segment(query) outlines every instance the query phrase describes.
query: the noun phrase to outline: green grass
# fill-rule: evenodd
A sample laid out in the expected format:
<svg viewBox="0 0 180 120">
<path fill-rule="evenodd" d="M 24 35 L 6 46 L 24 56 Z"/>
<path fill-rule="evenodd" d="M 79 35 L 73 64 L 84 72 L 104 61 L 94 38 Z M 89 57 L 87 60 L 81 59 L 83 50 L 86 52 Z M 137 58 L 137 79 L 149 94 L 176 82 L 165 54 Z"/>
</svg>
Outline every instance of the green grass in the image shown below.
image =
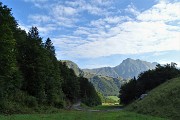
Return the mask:
<svg viewBox="0 0 180 120">
<path fill-rule="evenodd" d="M 0 120 L 165 120 L 165 119 L 149 116 L 137 114 L 136 113 L 120 111 L 114 112 L 94 112 L 72 111 L 62 111 L 62 112 L 54 114 L 32 114 L 16 115 L 4 116 L 0 115 Z"/>
<path fill-rule="evenodd" d="M 163 117 L 175 120 L 180 120 L 180 77 L 178 78 L 172 79 L 159 86 L 148 93 L 148 97 L 147 95 L 143 100 L 138 100 L 133 103 L 125 108 L 125 110 L 131 111 L 143 114 L 147 114 L 150 115 Z"/>
<path fill-rule="evenodd" d="M 120 99 L 116 96 L 107 96 L 107 98 L 111 99 L 118 102 L 119 100 Z"/>
</svg>

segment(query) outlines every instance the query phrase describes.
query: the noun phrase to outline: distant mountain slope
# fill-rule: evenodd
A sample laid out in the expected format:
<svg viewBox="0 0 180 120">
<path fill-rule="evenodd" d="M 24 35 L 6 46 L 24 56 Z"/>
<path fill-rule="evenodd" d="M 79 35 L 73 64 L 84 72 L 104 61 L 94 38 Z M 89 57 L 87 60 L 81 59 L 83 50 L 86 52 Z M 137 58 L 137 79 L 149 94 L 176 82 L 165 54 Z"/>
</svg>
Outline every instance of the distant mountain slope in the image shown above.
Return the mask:
<svg viewBox="0 0 180 120">
<path fill-rule="evenodd" d="M 71 61 L 67 60 L 64 60 L 61 62 L 65 62 L 68 67 L 74 70 L 76 75 L 78 76 L 82 75 L 83 77 L 88 78 L 88 79 L 94 86 L 97 91 L 101 93 L 105 96 L 111 95 L 110 96 L 114 95 L 118 95 L 119 93 L 120 88 L 121 84 L 123 84 L 125 81 L 122 80 L 122 78 L 114 78 L 106 76 L 104 76 L 100 75 L 87 72 L 81 70 L 78 66 L 78 65 Z"/>
<path fill-rule="evenodd" d="M 114 67 L 106 67 L 94 69 L 83 69 L 83 71 L 93 73 L 91 74 L 100 75 L 107 76 L 115 78 L 120 77 L 124 78 L 125 79 L 129 79 L 134 77 L 135 76 L 137 77 L 141 72 L 146 71 L 150 69 L 154 69 L 158 63 L 152 63 L 140 60 L 139 59 L 135 60 L 128 58 L 126 60 L 122 60 L 124 61 L 119 65 Z"/>
<path fill-rule="evenodd" d="M 105 96 L 116 96 L 120 93 L 119 92 L 121 85 L 126 81 L 121 78 L 114 78 L 106 76 L 98 75 L 93 74 L 85 72 L 84 75 L 84 77 L 88 78 L 91 83 L 93 84 L 97 91 L 101 93 Z"/>
<path fill-rule="evenodd" d="M 138 75 L 138 74 L 142 72 L 150 69 L 154 69 L 157 63 L 152 63 L 144 61 L 138 60 L 134 60 L 129 58 L 125 60 L 121 63 L 121 64 L 115 67 L 106 67 L 94 69 L 85 69 L 81 70 L 78 66 L 78 65 L 71 61 L 67 60 L 63 60 L 62 62 L 66 62 L 67 66 L 75 71 L 75 74 L 78 76 L 84 76 L 84 77 L 89 79 L 89 80 L 94 86 L 97 91 L 102 93 L 104 95 L 116 95 L 120 92 L 119 91 L 121 84 L 125 83 L 127 81 L 124 79 L 128 79 Z"/>
<path fill-rule="evenodd" d="M 146 71 L 150 69 L 154 69 L 158 63 L 152 63 L 140 60 L 139 59 L 135 60 L 129 58 L 125 60 L 123 60 L 123 62 L 121 64 L 113 68 L 119 76 L 120 76 L 127 79 L 128 78 L 133 78 L 135 76 L 137 77 L 141 72 Z"/>
<path fill-rule="evenodd" d="M 180 118 L 180 81 L 180 77 L 178 77 L 170 80 L 162 84 L 148 93 L 148 95 L 142 100 L 137 100 L 125 108 L 125 110 L 146 114 L 163 117 L 168 118 L 174 120 L 179 120 Z"/>
<path fill-rule="evenodd" d="M 101 67 L 103 68 L 91 69 L 83 69 L 83 71 L 93 73 L 93 74 L 98 75 L 107 76 L 116 78 L 119 77 L 119 76 L 113 68 L 109 67 Z"/>
<path fill-rule="evenodd" d="M 75 74 L 78 76 L 82 75 L 82 77 L 84 72 L 79 68 L 77 64 L 71 61 L 67 60 L 62 60 L 60 61 L 65 62 L 68 67 L 74 70 Z"/>
</svg>

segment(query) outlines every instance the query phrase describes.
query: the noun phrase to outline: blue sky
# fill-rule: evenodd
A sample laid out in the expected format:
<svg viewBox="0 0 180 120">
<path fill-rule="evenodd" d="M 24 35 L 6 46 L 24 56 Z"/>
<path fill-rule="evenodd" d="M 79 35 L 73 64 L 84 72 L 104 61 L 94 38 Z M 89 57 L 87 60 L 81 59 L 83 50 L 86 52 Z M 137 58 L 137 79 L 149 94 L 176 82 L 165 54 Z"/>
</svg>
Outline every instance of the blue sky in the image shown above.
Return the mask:
<svg viewBox="0 0 180 120">
<path fill-rule="evenodd" d="M 49 36 L 55 45 L 57 58 L 63 60 L 71 60 L 77 63 L 82 68 L 94 68 L 106 66 L 115 66 L 121 63 L 126 58 L 140 59 L 152 62 L 158 62 L 163 64 L 172 62 L 176 62 L 180 66 L 180 0 L 0 0 L 4 4 L 11 8 L 13 15 L 18 22 L 20 27 L 28 31 L 31 26 L 37 26 L 44 41 Z"/>
</svg>

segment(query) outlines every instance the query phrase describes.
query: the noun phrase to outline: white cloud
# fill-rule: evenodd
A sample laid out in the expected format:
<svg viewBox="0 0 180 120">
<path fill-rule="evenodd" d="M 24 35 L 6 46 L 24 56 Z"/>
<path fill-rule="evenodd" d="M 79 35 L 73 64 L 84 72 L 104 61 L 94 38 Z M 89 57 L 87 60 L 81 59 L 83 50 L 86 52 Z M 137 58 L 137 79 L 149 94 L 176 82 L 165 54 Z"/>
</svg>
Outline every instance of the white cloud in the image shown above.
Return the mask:
<svg viewBox="0 0 180 120">
<path fill-rule="evenodd" d="M 37 24 L 39 29 L 44 35 L 56 30 L 62 27 L 68 28 L 73 28 L 70 33 L 68 33 L 63 36 L 52 38 L 53 42 L 56 47 L 61 47 L 61 54 L 72 57 L 77 58 L 81 57 L 86 58 L 108 56 L 115 54 L 134 54 L 139 53 L 164 51 L 169 50 L 180 50 L 180 28 L 179 24 L 180 20 L 180 2 L 173 2 L 171 3 L 163 0 L 159 2 L 146 11 L 141 12 L 131 3 L 124 11 L 124 13 L 129 13 L 134 16 L 134 18 L 127 16 L 129 15 L 120 14 L 118 8 L 115 12 L 111 12 L 113 1 L 103 0 L 94 0 L 90 1 L 80 0 L 75 1 L 66 1 L 62 2 L 50 3 L 46 4 L 43 9 L 44 9 L 48 12 L 43 15 L 30 15 L 29 18 L 31 21 Z M 88 15 L 92 16 L 92 18 L 87 18 Z M 62 33 L 65 31 L 57 31 Z"/>
<path fill-rule="evenodd" d="M 54 15 L 57 16 L 75 16 L 77 14 L 77 10 L 71 7 L 64 6 L 60 4 L 54 4 L 50 7 L 53 7 L 50 9 L 52 9 L 51 13 L 52 11 Z"/>
<path fill-rule="evenodd" d="M 145 11 L 138 16 L 137 17 L 138 20 L 147 21 L 162 21 L 167 22 L 169 21 L 180 20 L 180 2 L 170 3 L 169 3 L 166 1 L 161 1 L 161 2 L 155 5 L 150 9 L 146 11 Z"/>
<path fill-rule="evenodd" d="M 58 30 L 57 29 L 57 27 L 53 24 L 48 24 L 45 26 L 38 25 L 34 25 L 32 26 L 36 26 L 38 29 L 41 36 L 45 37 L 49 37 L 48 34 L 52 31 Z"/>
<path fill-rule="evenodd" d="M 77 9 L 80 13 L 86 11 L 90 14 L 100 16 L 106 16 L 110 14 L 111 14 L 111 12 L 107 10 L 112 7 L 109 6 L 113 3 L 113 1 L 103 0 L 91 0 L 90 2 L 85 0 L 78 0 L 76 1 L 71 2 L 73 1 L 67 1 L 66 4 L 72 6 L 72 7 L 76 7 Z"/>
<path fill-rule="evenodd" d="M 140 14 L 140 12 L 131 2 L 130 6 L 129 4 L 125 10 L 127 12 L 132 14 L 136 16 Z"/>
<path fill-rule="evenodd" d="M 26 31 L 26 33 L 28 33 L 30 28 L 32 27 L 30 26 L 28 26 L 23 24 L 19 22 L 19 24 L 18 22 L 19 26 L 21 29 Z"/>
<path fill-rule="evenodd" d="M 40 15 L 36 14 L 38 15 L 30 15 L 28 16 L 29 20 L 30 20 L 36 23 L 38 22 L 39 23 L 45 23 L 51 21 L 51 18 L 49 16 L 45 15 Z"/>
<path fill-rule="evenodd" d="M 92 4 L 95 4 L 101 6 L 109 6 L 115 1 L 113 0 L 92 0 Z"/>
<path fill-rule="evenodd" d="M 96 57 L 107 56 L 115 54 L 135 54 L 139 53 L 164 51 L 169 50 L 180 50 L 180 35 L 179 30 L 180 32 L 180 26 L 173 26 L 165 22 L 169 21 L 170 22 L 175 20 L 179 22 L 180 18 L 177 15 L 177 6 L 179 6 L 179 3 L 164 3 L 160 2 L 152 7 L 152 8 L 141 13 L 137 13 L 131 10 L 131 12 L 134 12 L 137 17 L 138 21 L 130 19 L 122 22 L 122 17 L 105 17 L 107 18 L 91 21 L 92 28 L 86 28 L 79 30 L 77 30 L 75 35 L 86 34 L 87 36 L 84 40 L 90 41 L 80 45 L 74 46 L 72 51 L 68 51 L 66 55 L 77 57 Z M 157 15 L 157 11 L 160 11 L 164 17 L 163 16 L 161 20 L 159 17 L 152 18 Z M 115 26 L 109 26 L 109 29 L 105 29 L 105 25 L 108 25 L 113 22 Z M 129 5 L 128 10 L 131 8 Z M 172 10 L 172 7 L 176 9 Z M 148 19 L 144 16 L 148 16 Z M 174 11 L 174 13 L 170 12 Z"/>
</svg>

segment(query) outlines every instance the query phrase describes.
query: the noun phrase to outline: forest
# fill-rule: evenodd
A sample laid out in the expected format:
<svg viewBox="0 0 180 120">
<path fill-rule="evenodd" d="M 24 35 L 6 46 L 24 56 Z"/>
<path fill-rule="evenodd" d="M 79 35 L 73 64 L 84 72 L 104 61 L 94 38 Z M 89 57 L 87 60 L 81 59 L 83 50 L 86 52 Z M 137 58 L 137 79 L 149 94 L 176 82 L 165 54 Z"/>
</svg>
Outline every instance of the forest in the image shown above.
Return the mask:
<svg viewBox="0 0 180 120">
<path fill-rule="evenodd" d="M 77 101 L 81 101 L 89 106 L 95 106 L 101 104 L 101 100 L 99 96 L 96 92 L 94 87 L 86 78 L 82 77 L 77 77 L 72 69 L 69 69 L 63 61 L 56 59 L 55 48 L 50 38 L 43 40 L 39 33 L 38 28 L 34 26 L 30 29 L 28 33 L 20 28 L 17 22 L 13 16 L 10 9 L 4 5 L 0 1 L 0 113 L 28 113 L 34 111 L 42 111 L 40 110 L 47 107 L 60 108 L 66 108 L 70 106 Z"/>
<path fill-rule="evenodd" d="M 147 94 L 148 96 L 148 92 L 160 85 L 169 80 L 173 78 L 180 77 L 180 71 L 176 66 L 177 64 L 172 62 L 171 64 L 167 64 L 163 66 L 159 64 L 157 65 L 155 69 L 146 71 L 140 74 L 139 75 L 137 79 L 135 77 L 132 79 L 127 83 L 125 83 L 122 87 L 121 85 L 120 93 L 119 97 L 121 101 L 121 105 L 122 104 L 126 105 L 131 103 L 136 100 L 139 99 L 142 94 Z"/>
</svg>

